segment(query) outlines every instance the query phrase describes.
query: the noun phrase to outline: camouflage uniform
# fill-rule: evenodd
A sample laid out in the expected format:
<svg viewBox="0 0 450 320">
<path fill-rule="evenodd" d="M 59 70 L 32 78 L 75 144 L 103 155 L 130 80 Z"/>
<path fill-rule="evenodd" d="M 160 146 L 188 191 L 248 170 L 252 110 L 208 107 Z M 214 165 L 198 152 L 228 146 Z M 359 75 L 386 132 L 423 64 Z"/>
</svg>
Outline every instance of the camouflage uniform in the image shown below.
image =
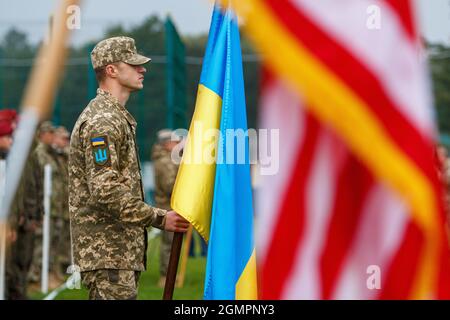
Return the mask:
<svg viewBox="0 0 450 320">
<path fill-rule="evenodd" d="M 69 150 L 65 149 L 59 150 L 59 148 L 56 152 L 55 159 L 57 163 L 58 167 L 58 172 L 60 173 L 61 183 L 61 187 L 58 191 L 57 195 L 58 199 L 60 212 L 61 230 L 57 252 L 59 265 L 63 267 L 63 269 L 68 267 L 71 263 L 71 253 L 70 224 L 68 200 L 69 199 L 68 192 L 69 177 L 68 176 L 68 155 Z"/>
<path fill-rule="evenodd" d="M 20 271 L 18 267 L 14 258 L 17 252 L 16 245 L 17 239 L 15 243 L 8 242 L 6 243 L 5 262 L 5 298 L 8 300 L 12 300 L 21 299 L 20 294 L 20 288 L 18 288 L 18 282 Z M 22 188 L 23 184 L 20 183 L 14 200 L 11 207 L 7 221 L 7 230 L 17 233 L 20 212 L 22 211 L 21 201 L 17 201 L 23 196 Z M 0 160 L 6 160 L 7 155 L 7 151 L 3 150 L 0 150 Z"/>
<path fill-rule="evenodd" d="M 102 269 L 94 271 L 83 273 L 83 284 L 92 289 L 89 292 L 89 300 L 135 300 L 137 297 L 137 292 L 138 282 L 140 275 L 140 271 L 111 269 Z"/>
<path fill-rule="evenodd" d="M 144 202 L 144 194 L 136 141 L 136 121 L 118 100 L 106 91 L 98 89 L 96 98 L 92 100 L 79 117 L 73 129 L 70 143 L 69 166 L 69 209 L 71 224 L 74 262 L 81 270 L 83 283 L 89 288 L 91 299 L 135 299 L 137 294 L 137 283 L 139 272 L 145 270 L 146 261 L 147 235 L 146 228 L 150 225 L 163 229 L 165 222 L 166 210 L 154 208 Z M 150 59 L 137 54 L 133 39 L 125 37 L 117 37 L 104 40 L 97 44 L 91 54 L 92 62 L 94 69 L 100 68 L 112 63 L 121 61 L 138 65 L 148 62 Z"/>
<path fill-rule="evenodd" d="M 153 146 L 152 154 L 152 158 L 154 166 L 155 176 L 155 202 L 156 206 L 169 210 L 171 210 L 170 205 L 170 200 L 178 169 L 178 165 L 173 162 L 171 158 L 171 152 L 158 143 Z M 162 235 L 160 251 L 160 275 L 164 278 L 166 275 L 170 256 L 171 246 L 173 238 L 173 232 L 163 231 Z"/>
<path fill-rule="evenodd" d="M 22 293 L 19 284 L 20 270 L 15 258 L 17 254 L 17 232 L 18 226 L 24 211 L 23 205 L 24 187 L 23 179 L 21 179 L 18 186 L 14 200 L 13 200 L 7 220 L 6 229 L 7 235 L 15 234 L 15 239 L 13 240 L 8 235 L 6 239 L 5 266 L 5 299 L 23 299 Z M 16 120 L 16 112 L 10 109 L 0 110 L 0 137 L 11 137 L 14 129 L 13 124 Z M 0 151 L 0 160 L 6 160 L 9 149 L 6 145 L 2 145 Z"/>
</svg>

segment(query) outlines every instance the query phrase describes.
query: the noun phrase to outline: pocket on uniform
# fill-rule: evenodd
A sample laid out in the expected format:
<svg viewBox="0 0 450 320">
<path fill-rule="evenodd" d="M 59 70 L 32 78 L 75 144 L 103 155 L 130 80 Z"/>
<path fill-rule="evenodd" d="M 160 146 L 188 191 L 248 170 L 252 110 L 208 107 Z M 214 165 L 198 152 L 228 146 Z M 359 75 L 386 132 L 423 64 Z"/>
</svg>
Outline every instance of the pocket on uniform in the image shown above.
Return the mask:
<svg viewBox="0 0 450 320">
<path fill-rule="evenodd" d="M 119 270 L 118 270 L 111 269 L 107 271 L 108 275 L 109 282 L 116 284 L 119 282 Z"/>
</svg>

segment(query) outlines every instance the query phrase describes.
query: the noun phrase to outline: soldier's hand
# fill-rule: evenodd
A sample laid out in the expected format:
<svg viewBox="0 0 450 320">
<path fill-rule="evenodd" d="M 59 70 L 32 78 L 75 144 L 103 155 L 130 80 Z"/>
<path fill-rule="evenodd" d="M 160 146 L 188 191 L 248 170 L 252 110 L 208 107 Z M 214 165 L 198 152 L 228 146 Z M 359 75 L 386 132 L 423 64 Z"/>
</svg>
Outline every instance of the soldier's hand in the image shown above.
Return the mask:
<svg viewBox="0 0 450 320">
<path fill-rule="evenodd" d="M 177 213 L 174 211 L 169 211 L 166 216 L 166 222 L 165 220 L 164 230 L 174 232 L 185 232 L 187 231 L 189 226 L 189 222 Z"/>
</svg>

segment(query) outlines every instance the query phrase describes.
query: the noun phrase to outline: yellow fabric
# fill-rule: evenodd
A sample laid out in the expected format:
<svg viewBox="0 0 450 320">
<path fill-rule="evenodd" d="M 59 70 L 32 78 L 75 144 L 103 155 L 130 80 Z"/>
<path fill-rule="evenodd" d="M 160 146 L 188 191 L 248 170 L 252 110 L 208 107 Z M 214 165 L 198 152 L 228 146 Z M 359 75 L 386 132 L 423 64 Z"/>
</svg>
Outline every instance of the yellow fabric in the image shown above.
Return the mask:
<svg viewBox="0 0 450 320">
<path fill-rule="evenodd" d="M 215 171 L 215 149 L 217 149 L 217 134 L 219 129 L 220 123 L 222 100 L 217 94 L 203 85 L 199 85 L 195 109 L 189 132 L 189 136 L 185 148 L 181 164 L 178 172 L 171 199 L 171 207 L 180 214 L 192 224 L 203 238 L 208 242 L 209 237 L 213 195 L 214 195 Z"/>
</svg>

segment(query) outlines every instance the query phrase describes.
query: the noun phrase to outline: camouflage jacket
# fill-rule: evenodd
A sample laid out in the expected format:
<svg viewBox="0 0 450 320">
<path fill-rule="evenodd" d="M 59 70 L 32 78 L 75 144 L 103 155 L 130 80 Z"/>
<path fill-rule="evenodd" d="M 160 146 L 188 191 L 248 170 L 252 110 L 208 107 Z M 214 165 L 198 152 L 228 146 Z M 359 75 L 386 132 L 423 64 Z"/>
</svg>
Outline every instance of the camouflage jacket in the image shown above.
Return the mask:
<svg viewBox="0 0 450 320">
<path fill-rule="evenodd" d="M 154 166 L 155 178 L 155 201 L 157 206 L 166 209 L 170 209 L 170 201 L 173 188 L 175 182 L 178 169 L 178 165 L 173 162 L 171 158 L 171 152 L 169 151 L 159 144 L 154 144 L 152 151 L 152 158 Z"/>
<path fill-rule="evenodd" d="M 42 176 L 45 181 L 45 167 L 48 163 L 51 167 L 51 179 L 52 187 L 51 192 L 50 215 L 53 217 L 61 217 L 62 213 L 61 203 L 61 199 L 60 195 L 63 183 L 60 169 L 55 157 L 55 150 L 49 145 L 39 142 L 35 150 L 35 154 L 37 158 Z"/>
<path fill-rule="evenodd" d="M 136 122 L 129 112 L 111 94 L 99 89 L 96 98 L 92 100 L 77 120 L 71 135 L 69 162 L 69 204 L 75 264 L 83 271 L 102 269 L 121 269 L 141 271 L 145 269 L 147 240 L 145 227 L 152 225 L 162 229 L 165 223 L 166 210 L 154 208 L 145 203 L 135 136 L 136 132 Z"/>
</svg>

